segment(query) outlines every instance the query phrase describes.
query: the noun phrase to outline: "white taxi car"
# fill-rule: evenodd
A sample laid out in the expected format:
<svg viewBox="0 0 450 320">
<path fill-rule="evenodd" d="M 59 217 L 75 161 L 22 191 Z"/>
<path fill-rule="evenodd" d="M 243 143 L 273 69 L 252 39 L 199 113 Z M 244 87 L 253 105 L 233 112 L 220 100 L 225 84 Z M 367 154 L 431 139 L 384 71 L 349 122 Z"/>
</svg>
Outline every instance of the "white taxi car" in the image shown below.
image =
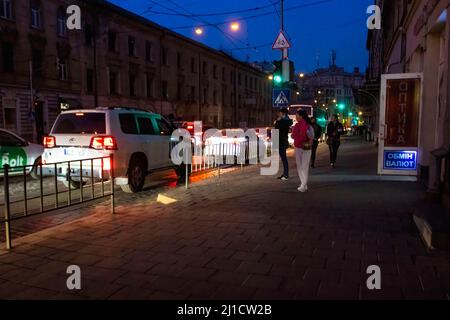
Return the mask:
<svg viewBox="0 0 450 320">
<path fill-rule="evenodd" d="M 113 155 L 113 165 L 115 181 L 125 192 L 138 192 L 142 190 L 146 175 L 153 171 L 170 168 L 176 169 L 180 177 L 184 171 L 174 165 L 171 160 L 170 155 L 172 149 L 176 142 L 171 142 L 171 135 L 174 128 L 160 115 L 139 109 L 127 107 L 107 107 L 105 108 L 73 110 L 62 112 L 56 120 L 49 135 L 44 138 L 44 144 L 45 150 L 42 157 L 43 164 L 57 163 L 58 177 L 68 187 L 79 188 L 94 177 L 94 181 L 110 179 L 111 166 L 110 159 L 94 159 Z"/>
<path fill-rule="evenodd" d="M 36 179 L 38 178 L 38 166 L 41 160 L 41 155 L 45 149 L 40 145 L 30 143 L 14 133 L 0 128 L 0 154 L 1 158 L 0 167 L 0 176 L 4 176 L 4 165 L 9 165 L 9 175 L 23 175 L 25 167 L 25 173 Z"/>
</svg>

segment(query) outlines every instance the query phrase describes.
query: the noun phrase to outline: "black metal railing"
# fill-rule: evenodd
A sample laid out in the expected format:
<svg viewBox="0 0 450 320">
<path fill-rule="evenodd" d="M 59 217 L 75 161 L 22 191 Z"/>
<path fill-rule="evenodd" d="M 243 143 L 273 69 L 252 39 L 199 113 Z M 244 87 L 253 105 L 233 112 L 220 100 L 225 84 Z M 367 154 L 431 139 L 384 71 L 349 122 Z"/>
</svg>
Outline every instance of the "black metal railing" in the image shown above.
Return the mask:
<svg viewBox="0 0 450 320">
<path fill-rule="evenodd" d="M 11 222 L 33 216 L 50 212 L 93 201 L 110 197 L 111 201 L 111 212 L 115 214 L 114 169 L 114 155 L 103 157 L 44 164 L 40 163 L 37 168 L 33 166 L 26 166 L 12 167 L 5 165 L 0 170 L 3 175 L 3 201 L 0 205 L 4 207 L 4 217 L 0 219 L 0 223 L 4 223 L 6 246 L 8 250 L 12 248 L 11 227 Z M 32 170 L 37 170 L 38 184 L 37 192 L 33 194 L 28 185 L 29 180 L 28 175 Z M 11 194 L 10 178 L 14 175 L 23 180 L 21 190 L 16 190 Z M 54 189 L 50 192 L 44 192 L 44 180 Z M 64 188 L 58 185 L 59 180 L 66 183 Z M 106 184 L 110 188 L 105 188 Z"/>
</svg>

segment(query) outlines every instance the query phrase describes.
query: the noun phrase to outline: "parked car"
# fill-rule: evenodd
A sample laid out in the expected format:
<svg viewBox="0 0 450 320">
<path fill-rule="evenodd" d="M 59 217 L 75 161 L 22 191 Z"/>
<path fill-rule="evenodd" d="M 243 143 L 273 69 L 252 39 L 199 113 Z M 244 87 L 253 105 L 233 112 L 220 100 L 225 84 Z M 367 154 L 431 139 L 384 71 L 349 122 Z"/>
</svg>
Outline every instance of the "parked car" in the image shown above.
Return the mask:
<svg viewBox="0 0 450 320">
<path fill-rule="evenodd" d="M 113 153 L 114 159 L 113 167 L 115 176 L 115 183 L 127 192 L 138 192 L 142 190 L 146 175 L 153 171 L 171 168 L 175 168 L 179 176 L 183 175 L 184 169 L 174 166 L 170 156 L 172 148 L 179 141 L 171 141 L 171 135 L 174 129 L 169 122 L 160 115 L 143 110 L 126 107 L 109 107 L 105 108 L 75 110 L 62 112 L 57 118 L 49 135 L 44 138 L 45 151 L 42 158 L 44 163 L 52 163 L 66 161 L 76 161 L 71 163 L 69 175 L 67 162 L 57 166 L 57 177 L 68 187 L 79 188 L 91 179 L 91 161 L 81 161 L 82 172 L 80 176 L 80 160 L 106 157 Z M 94 181 L 109 179 L 111 166 L 109 159 L 103 160 L 93 160 Z"/>
<path fill-rule="evenodd" d="M 23 175 L 23 167 L 27 165 L 25 172 L 35 179 L 39 177 L 38 167 L 41 160 L 41 156 L 44 150 L 43 146 L 31 143 L 12 132 L 8 131 L 4 129 L 0 129 L 0 153 L 1 157 L 0 176 L 4 176 L 4 165 L 10 165 L 9 175 Z"/>
</svg>

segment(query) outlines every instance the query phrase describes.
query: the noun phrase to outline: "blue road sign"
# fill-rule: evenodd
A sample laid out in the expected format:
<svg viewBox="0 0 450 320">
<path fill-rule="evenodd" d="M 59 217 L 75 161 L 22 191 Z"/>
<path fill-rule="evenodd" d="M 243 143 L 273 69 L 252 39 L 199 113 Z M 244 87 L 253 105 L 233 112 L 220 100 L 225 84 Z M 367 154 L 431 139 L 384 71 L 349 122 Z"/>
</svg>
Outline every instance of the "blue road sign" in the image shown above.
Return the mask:
<svg viewBox="0 0 450 320">
<path fill-rule="evenodd" d="M 413 171 L 417 170 L 417 151 L 400 151 L 384 150 L 384 169 L 389 170 L 408 170 Z"/>
<path fill-rule="evenodd" d="M 273 104 L 273 107 L 276 108 L 280 109 L 281 108 L 285 108 L 289 107 L 290 103 L 290 89 L 273 89 L 273 96 L 272 100 Z"/>
</svg>

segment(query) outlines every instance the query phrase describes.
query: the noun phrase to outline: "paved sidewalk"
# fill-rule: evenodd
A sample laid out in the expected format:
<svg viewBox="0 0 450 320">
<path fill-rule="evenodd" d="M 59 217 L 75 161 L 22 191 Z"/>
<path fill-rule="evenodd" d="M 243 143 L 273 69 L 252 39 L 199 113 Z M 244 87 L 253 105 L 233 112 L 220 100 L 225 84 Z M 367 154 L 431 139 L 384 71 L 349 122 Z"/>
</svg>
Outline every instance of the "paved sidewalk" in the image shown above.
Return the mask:
<svg viewBox="0 0 450 320">
<path fill-rule="evenodd" d="M 116 216 L 110 215 L 108 204 L 97 205 L 87 217 L 15 240 L 13 252 L 0 251 L 0 298 L 17 298 L 178 299 L 450 299 L 450 253 L 430 252 L 425 249 L 414 226 L 411 214 L 416 200 L 422 196 L 423 190 L 418 183 L 381 181 L 375 176 L 376 150 L 373 145 L 352 138 L 344 140 L 336 171 L 329 168 L 326 151 L 322 150 L 311 178 L 310 191 L 305 194 L 297 193 L 294 162 L 291 156 L 292 180 L 283 183 L 272 177 L 259 176 L 259 167 L 250 167 L 194 183 L 187 192 L 183 187 L 156 189 L 119 199 Z M 82 275 L 82 290 L 73 293 L 66 288 L 66 267 L 72 264 L 80 265 Z M 382 291 L 369 291 L 366 287 L 366 267 L 379 264 L 382 274 Z"/>
</svg>

